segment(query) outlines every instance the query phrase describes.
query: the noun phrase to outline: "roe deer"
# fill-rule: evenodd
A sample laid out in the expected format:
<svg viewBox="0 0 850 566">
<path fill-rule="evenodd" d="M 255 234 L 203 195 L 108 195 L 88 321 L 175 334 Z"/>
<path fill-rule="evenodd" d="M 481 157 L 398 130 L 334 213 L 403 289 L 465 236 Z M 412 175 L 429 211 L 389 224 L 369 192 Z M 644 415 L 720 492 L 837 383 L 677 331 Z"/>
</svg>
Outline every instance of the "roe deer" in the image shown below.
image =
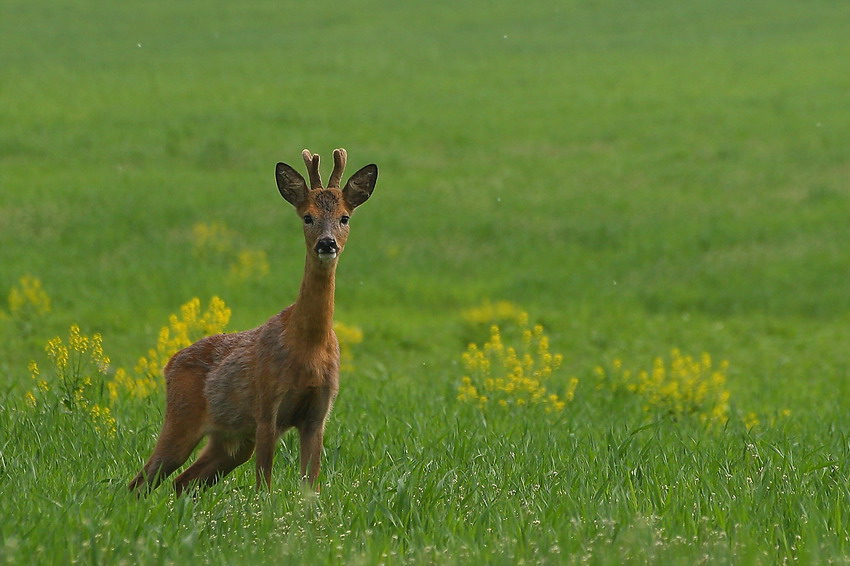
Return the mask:
<svg viewBox="0 0 850 566">
<path fill-rule="evenodd" d="M 305 150 L 301 153 L 309 172 L 310 188 L 298 172 L 284 162 L 276 165 L 276 180 L 280 194 L 293 205 L 302 219 L 307 251 L 304 275 L 296 302 L 255 329 L 207 337 L 176 353 L 164 368 L 167 402 L 164 423 L 153 454 L 129 486 L 129 490 L 152 489 L 184 463 L 204 435 L 210 438 L 194 463 L 173 481 L 178 495 L 191 486 L 211 486 L 256 453 L 256 486 L 270 488 L 274 451 L 281 433 L 294 426 L 300 434 L 300 477 L 315 489 L 320 467 L 324 426 L 339 388 L 339 345 L 332 327 L 336 266 L 349 234 L 349 218 L 355 208 L 370 198 L 377 179 L 377 165 L 369 164 L 353 174 L 342 189 L 338 188 L 348 155 L 344 149 L 334 150 L 334 170 L 325 189 L 319 173 L 319 156 Z"/>
</svg>

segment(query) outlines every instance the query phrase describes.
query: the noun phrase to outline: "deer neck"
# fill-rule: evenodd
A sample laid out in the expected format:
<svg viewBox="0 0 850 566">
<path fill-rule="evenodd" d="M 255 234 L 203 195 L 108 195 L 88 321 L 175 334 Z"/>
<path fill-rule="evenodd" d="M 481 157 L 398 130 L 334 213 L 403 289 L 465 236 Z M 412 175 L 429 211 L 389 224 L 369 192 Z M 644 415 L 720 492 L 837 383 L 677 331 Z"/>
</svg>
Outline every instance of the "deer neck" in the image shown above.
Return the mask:
<svg viewBox="0 0 850 566">
<path fill-rule="evenodd" d="M 308 253 L 305 267 L 305 271 L 298 297 L 292 307 L 289 323 L 289 329 L 292 336 L 303 343 L 319 344 L 327 341 L 331 336 L 333 324 L 336 261 L 325 263 Z"/>
</svg>

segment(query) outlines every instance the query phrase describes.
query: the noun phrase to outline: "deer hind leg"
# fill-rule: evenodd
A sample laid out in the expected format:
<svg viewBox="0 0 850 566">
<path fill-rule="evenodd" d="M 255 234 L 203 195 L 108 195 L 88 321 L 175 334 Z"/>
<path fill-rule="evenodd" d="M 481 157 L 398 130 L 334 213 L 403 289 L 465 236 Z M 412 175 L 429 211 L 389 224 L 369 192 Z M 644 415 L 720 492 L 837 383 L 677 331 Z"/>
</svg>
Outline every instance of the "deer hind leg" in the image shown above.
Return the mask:
<svg viewBox="0 0 850 566">
<path fill-rule="evenodd" d="M 197 427 L 193 430 L 181 430 L 176 426 L 171 426 L 167 421 L 163 428 L 153 453 L 143 468 L 130 483 L 129 487 L 130 491 L 138 491 L 144 488 L 151 490 L 155 488 L 186 461 L 203 436 L 201 427 Z"/>
<path fill-rule="evenodd" d="M 174 481 L 175 490 L 178 496 L 188 489 L 195 487 L 209 487 L 213 485 L 243 463 L 249 459 L 254 450 L 254 441 L 249 439 L 233 442 L 215 435 L 211 437 L 196 461 Z"/>
<path fill-rule="evenodd" d="M 154 451 L 143 468 L 128 485 L 130 491 L 152 490 L 184 463 L 203 437 L 207 418 L 206 401 L 203 394 L 204 375 L 199 372 L 186 370 L 181 372 L 169 372 L 166 413 L 165 420 Z"/>
</svg>

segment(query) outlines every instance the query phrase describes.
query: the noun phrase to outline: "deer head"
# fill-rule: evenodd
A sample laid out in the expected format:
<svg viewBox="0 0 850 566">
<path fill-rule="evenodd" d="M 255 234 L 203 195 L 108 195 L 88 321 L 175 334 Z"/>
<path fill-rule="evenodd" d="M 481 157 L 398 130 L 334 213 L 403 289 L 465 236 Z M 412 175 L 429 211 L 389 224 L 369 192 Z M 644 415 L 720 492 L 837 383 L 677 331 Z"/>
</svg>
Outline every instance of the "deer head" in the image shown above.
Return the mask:
<svg viewBox="0 0 850 566">
<path fill-rule="evenodd" d="M 308 172 L 310 183 L 309 189 L 303 176 L 286 163 L 278 163 L 276 167 L 276 180 L 279 191 L 285 200 L 292 204 L 302 219 L 308 255 L 325 262 L 334 262 L 343 250 L 349 231 L 349 219 L 355 208 L 365 202 L 371 195 L 376 184 L 378 171 L 375 164 L 366 165 L 351 176 L 343 188 L 339 187 L 347 158 L 347 152 L 343 149 L 333 150 L 334 168 L 325 189 L 322 184 L 319 168 L 320 156 L 305 149 L 302 153 Z"/>
</svg>

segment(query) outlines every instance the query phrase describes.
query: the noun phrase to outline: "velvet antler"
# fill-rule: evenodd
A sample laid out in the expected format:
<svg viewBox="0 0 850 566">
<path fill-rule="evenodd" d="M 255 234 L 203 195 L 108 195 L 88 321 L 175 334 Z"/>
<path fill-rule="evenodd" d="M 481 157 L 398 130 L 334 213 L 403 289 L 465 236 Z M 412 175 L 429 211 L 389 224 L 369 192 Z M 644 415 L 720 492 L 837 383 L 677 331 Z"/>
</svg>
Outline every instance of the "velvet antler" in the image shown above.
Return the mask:
<svg viewBox="0 0 850 566">
<path fill-rule="evenodd" d="M 319 168 L 320 158 L 318 154 L 313 154 L 307 149 L 302 150 L 302 156 L 307 167 L 311 189 L 318 189 L 322 188 L 322 183 Z"/>
<path fill-rule="evenodd" d="M 332 173 L 328 182 L 328 188 L 339 188 L 341 180 L 347 161 L 347 153 L 344 148 L 334 149 L 333 155 L 334 161 L 334 168 Z"/>
</svg>

